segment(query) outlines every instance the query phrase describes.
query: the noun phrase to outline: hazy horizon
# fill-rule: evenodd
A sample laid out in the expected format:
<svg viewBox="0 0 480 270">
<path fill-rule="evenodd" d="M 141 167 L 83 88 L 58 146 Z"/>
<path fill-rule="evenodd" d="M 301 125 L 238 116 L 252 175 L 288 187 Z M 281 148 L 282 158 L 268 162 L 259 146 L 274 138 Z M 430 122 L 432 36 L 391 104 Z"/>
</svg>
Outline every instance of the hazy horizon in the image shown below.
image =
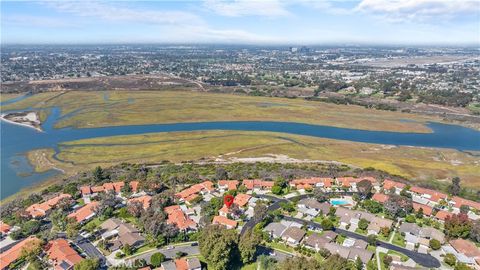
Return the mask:
<svg viewBox="0 0 480 270">
<path fill-rule="evenodd" d="M 217 44 L 230 45 L 305 45 L 390 46 L 478 46 L 480 42 L 480 0 L 463 0 L 459 1 L 437 0 L 408 0 L 404 1 L 372 0 L 325 0 L 321 1 L 303 0 L 270 0 L 264 1 L 242 0 L 231 1 L 205 0 L 201 1 L 92 1 L 85 2 L 75 1 L 2 1 L 1 6 L 2 38 L 0 42 L 4 45 L 51 45 L 90 44 L 94 45 L 113 44 L 184 44 L 213 45 Z"/>
</svg>

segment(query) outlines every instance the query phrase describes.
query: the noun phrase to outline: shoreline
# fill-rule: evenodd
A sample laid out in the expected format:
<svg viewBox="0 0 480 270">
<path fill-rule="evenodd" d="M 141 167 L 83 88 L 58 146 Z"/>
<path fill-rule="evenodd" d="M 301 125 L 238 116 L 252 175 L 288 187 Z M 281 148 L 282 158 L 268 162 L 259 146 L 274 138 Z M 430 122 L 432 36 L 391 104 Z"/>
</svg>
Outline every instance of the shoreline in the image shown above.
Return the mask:
<svg viewBox="0 0 480 270">
<path fill-rule="evenodd" d="M 38 127 L 35 126 L 30 124 L 17 122 L 13 120 L 7 119 L 6 116 L 10 114 L 1 114 L 0 116 L 0 120 L 4 121 L 8 123 L 9 123 L 26 127 L 35 129 L 36 131 L 40 132 L 44 132 L 41 128 L 40 123 Z M 33 112 L 37 115 L 37 120 L 38 118 L 38 116 L 36 112 Z"/>
</svg>

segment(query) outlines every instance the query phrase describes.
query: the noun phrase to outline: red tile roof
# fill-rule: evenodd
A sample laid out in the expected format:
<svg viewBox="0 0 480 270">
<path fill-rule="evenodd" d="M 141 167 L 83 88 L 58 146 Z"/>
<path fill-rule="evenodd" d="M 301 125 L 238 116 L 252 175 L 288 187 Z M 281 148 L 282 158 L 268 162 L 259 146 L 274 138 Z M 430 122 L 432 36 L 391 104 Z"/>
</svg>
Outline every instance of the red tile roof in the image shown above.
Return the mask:
<svg viewBox="0 0 480 270">
<path fill-rule="evenodd" d="M 104 183 L 103 185 L 104 191 L 115 191 L 115 189 L 113 183 Z"/>
<path fill-rule="evenodd" d="M 4 234 L 8 233 L 9 232 L 11 228 L 10 225 L 7 224 L 2 221 L 0 221 L 0 232 Z"/>
<path fill-rule="evenodd" d="M 80 186 L 80 190 L 82 194 L 83 195 L 88 195 L 92 193 L 91 187 L 89 186 L 82 186 L 81 188 Z"/>
<path fill-rule="evenodd" d="M 145 209 L 149 208 L 151 204 L 152 198 L 150 195 L 145 195 L 138 197 L 129 199 L 127 203 L 138 202 L 142 203 L 144 209 Z"/>
<path fill-rule="evenodd" d="M 393 187 L 400 189 L 403 189 L 406 185 L 403 183 L 394 181 L 389 179 L 385 179 L 383 183 L 383 186 L 384 190 L 389 190 Z"/>
<path fill-rule="evenodd" d="M 413 209 L 414 207 L 415 211 L 419 211 L 420 208 L 424 209 L 423 210 L 424 215 L 430 216 L 432 214 L 433 208 L 429 206 L 420 204 L 418 203 L 413 202 Z M 440 215 L 442 215 L 441 213 Z"/>
<path fill-rule="evenodd" d="M 194 185 L 176 194 L 175 195 L 179 198 L 189 201 L 193 200 L 196 197 L 192 197 L 194 194 L 195 196 L 202 191 L 209 192 L 213 191 L 214 190 L 212 181 L 204 181 L 204 182 L 197 184 Z"/>
<path fill-rule="evenodd" d="M 452 214 L 449 212 L 443 210 L 439 210 L 441 211 L 438 211 L 436 215 L 434 216 L 440 220 L 444 221 L 447 217 L 447 216 L 451 216 Z"/>
<path fill-rule="evenodd" d="M 89 203 L 78 209 L 74 212 L 68 215 L 69 218 L 73 218 L 78 222 L 82 222 L 90 217 L 95 214 L 95 209 L 98 205 L 98 202 L 94 201 L 94 202 Z"/>
<path fill-rule="evenodd" d="M 105 188 L 102 186 L 93 186 L 95 187 L 91 187 L 92 192 L 95 193 L 104 192 Z"/>
<path fill-rule="evenodd" d="M 290 181 L 290 185 L 297 187 L 298 189 L 305 188 L 306 185 L 310 186 L 310 187 L 315 185 L 319 183 L 323 183 L 324 185 L 324 187 L 331 187 L 333 182 L 333 179 L 331 178 L 323 178 L 313 177 L 311 178 L 307 178 L 297 179 Z"/>
<path fill-rule="evenodd" d="M 125 184 L 124 182 L 114 182 L 113 184 L 114 190 L 116 193 L 120 193 Z"/>
<path fill-rule="evenodd" d="M 245 206 L 248 202 L 250 200 L 251 196 L 247 194 L 244 194 L 240 193 L 242 194 L 237 194 L 234 199 L 234 203 L 241 207 Z"/>
<path fill-rule="evenodd" d="M 172 206 L 166 207 L 164 208 L 165 214 L 166 212 L 168 216 L 167 223 L 170 224 L 175 224 L 180 230 L 184 230 L 190 228 L 195 229 L 197 226 L 196 222 L 191 219 L 184 214 L 184 213 L 178 205 L 174 205 Z"/>
<path fill-rule="evenodd" d="M 131 188 L 133 193 L 136 193 L 138 190 L 139 181 L 131 181 L 129 184 Z"/>
<path fill-rule="evenodd" d="M 45 216 L 47 211 L 48 211 L 54 207 L 58 204 L 60 200 L 67 198 L 71 198 L 71 195 L 67 194 L 61 194 L 59 195 L 39 204 L 37 203 L 30 206 L 26 208 L 26 210 L 32 218 L 33 217 L 41 217 Z"/>
<path fill-rule="evenodd" d="M 270 189 L 273 187 L 274 183 L 273 181 L 265 181 L 257 179 L 253 180 L 250 180 L 246 179 L 244 180 L 243 181 L 243 186 L 244 184 L 247 189 L 261 188 Z"/>
<path fill-rule="evenodd" d="M 454 206 L 458 208 L 459 208 L 463 205 L 470 206 L 468 207 L 473 208 L 479 210 L 480 210 L 480 202 L 477 202 L 473 201 L 458 197 L 459 196 L 454 196 L 452 199 L 452 200 L 455 204 Z"/>
<path fill-rule="evenodd" d="M 237 222 L 233 220 L 231 220 L 225 217 L 221 216 L 215 216 L 212 223 L 214 224 L 218 224 L 226 226 L 232 228 L 236 228 L 237 226 Z"/>
<path fill-rule="evenodd" d="M 449 242 L 456 251 L 460 253 L 464 254 L 468 257 L 474 258 L 475 257 L 480 257 L 480 250 L 475 244 L 470 241 L 463 239 L 459 238 L 461 239 L 456 239 Z"/>
<path fill-rule="evenodd" d="M 446 199 L 448 196 L 446 194 L 429 189 L 414 186 L 410 188 L 410 191 L 419 194 L 426 194 L 430 195 L 430 201 L 437 202 L 441 199 Z"/>
<path fill-rule="evenodd" d="M 56 239 L 48 243 L 46 253 L 51 261 L 54 267 L 59 270 L 64 270 L 61 266 L 62 262 L 65 262 L 72 266 L 79 263 L 83 259 L 74 249 L 70 247 L 69 243 L 64 239 Z"/>
<path fill-rule="evenodd" d="M 390 196 L 380 193 L 376 193 L 372 196 L 372 200 L 374 200 L 380 203 L 383 203 L 387 201 L 389 197 Z"/>
<path fill-rule="evenodd" d="M 188 263 L 186 259 L 185 258 L 181 258 L 179 259 L 175 259 L 176 270 L 189 270 Z"/>
<path fill-rule="evenodd" d="M 224 204 L 220 210 L 219 208 L 219 213 L 224 215 L 225 216 L 229 214 L 230 212 L 229 208 L 225 205 Z"/>
<path fill-rule="evenodd" d="M 229 191 L 230 190 L 236 190 L 239 183 L 239 181 L 237 180 L 219 180 L 218 182 L 218 186 L 221 187 L 227 187 Z"/>
<path fill-rule="evenodd" d="M 6 251 L 2 253 L 0 253 L 0 269 L 5 269 L 12 263 L 19 259 L 22 251 L 24 248 L 28 248 L 31 244 L 35 242 L 40 241 L 39 239 L 33 236 L 29 236 L 28 238 L 17 243 L 12 247 Z"/>
</svg>

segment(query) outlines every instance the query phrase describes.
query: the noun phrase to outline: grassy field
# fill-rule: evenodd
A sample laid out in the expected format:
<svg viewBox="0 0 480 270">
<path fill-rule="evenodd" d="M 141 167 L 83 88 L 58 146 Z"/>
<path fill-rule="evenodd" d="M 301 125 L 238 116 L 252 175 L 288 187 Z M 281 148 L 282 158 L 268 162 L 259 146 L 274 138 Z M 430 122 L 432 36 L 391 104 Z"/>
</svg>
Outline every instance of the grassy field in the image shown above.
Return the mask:
<svg viewBox="0 0 480 270">
<path fill-rule="evenodd" d="M 25 109 L 31 107 L 39 108 L 43 108 L 47 106 L 46 104 L 48 100 L 58 95 L 59 95 L 60 92 L 44 92 L 46 93 L 41 93 L 30 96 L 20 101 L 10 104 L 3 106 L 2 105 L 2 110 L 7 111 L 5 110 L 20 109 Z M 10 94 L 2 94 L 2 96 L 7 95 L 7 96 Z"/>
<path fill-rule="evenodd" d="M 478 158 L 456 150 L 446 149 L 403 147 L 361 143 L 287 134 L 266 132 L 226 131 L 198 131 L 190 132 L 155 133 L 142 135 L 118 136 L 75 141 L 59 145 L 60 152 L 57 156 L 58 159 L 53 159 L 51 150 L 39 150 L 28 155 L 33 164 L 40 164 L 42 171 L 51 164 L 68 172 L 74 172 L 83 169 L 90 169 L 97 165 L 108 166 L 122 162 L 157 163 L 166 160 L 177 162 L 192 160 L 213 160 L 220 158 L 226 161 L 236 161 L 243 158 L 264 157 L 270 154 L 285 155 L 300 160 L 336 161 L 363 168 L 371 167 L 409 178 L 415 181 L 447 181 L 454 176 L 462 177 L 462 185 L 480 188 L 480 167 Z"/>
<path fill-rule="evenodd" d="M 295 99 L 260 97 L 240 96 L 228 94 L 220 94 L 180 91 L 126 91 L 90 92 L 72 91 L 61 95 L 57 92 L 41 93 L 28 98 L 17 103 L 4 106 L 3 110 L 16 109 L 22 109 L 32 106 L 38 108 L 44 108 L 52 106 L 59 106 L 62 110 L 62 115 L 70 115 L 57 123 L 57 127 L 73 126 L 82 128 L 93 127 L 163 123 L 216 121 L 283 121 L 296 122 L 371 130 L 379 130 L 403 132 L 431 132 L 424 124 L 428 120 L 441 121 L 437 118 L 432 118 L 406 113 L 375 110 L 353 105 L 339 105 Z"/>
<path fill-rule="evenodd" d="M 9 100 L 15 98 L 19 96 L 21 96 L 21 94 L 2 94 L 4 93 L 0 94 L 0 102 L 8 101 Z"/>
</svg>

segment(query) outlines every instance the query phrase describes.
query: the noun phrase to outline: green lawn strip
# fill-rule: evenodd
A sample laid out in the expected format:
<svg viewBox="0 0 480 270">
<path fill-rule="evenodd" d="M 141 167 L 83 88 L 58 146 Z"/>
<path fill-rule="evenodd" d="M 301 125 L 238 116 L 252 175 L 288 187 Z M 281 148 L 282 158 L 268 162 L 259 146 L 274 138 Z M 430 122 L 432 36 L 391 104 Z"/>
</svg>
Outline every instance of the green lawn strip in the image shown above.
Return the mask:
<svg viewBox="0 0 480 270">
<path fill-rule="evenodd" d="M 335 240 L 338 244 L 343 244 L 343 243 L 347 237 L 340 234 L 340 235 L 337 236 Z"/>
<path fill-rule="evenodd" d="M 97 227 L 104 222 L 99 218 L 101 217 L 96 217 L 94 218 L 83 225 L 82 228 L 86 228 L 92 226 Z"/>
<path fill-rule="evenodd" d="M 396 255 L 400 257 L 402 262 L 404 262 L 408 260 L 410 258 L 402 253 L 391 250 L 389 250 L 387 254 L 392 255 Z"/>
<path fill-rule="evenodd" d="M 241 270 L 256 270 L 257 268 L 257 263 L 255 262 L 253 263 L 252 263 L 242 266 Z"/>
<path fill-rule="evenodd" d="M 397 231 L 392 241 L 392 244 L 402 247 L 406 248 L 406 243 L 404 237 L 399 233 Z"/>
<path fill-rule="evenodd" d="M 380 252 L 379 254 L 380 260 L 381 270 L 385 270 L 387 269 L 384 263 L 383 262 L 384 258 L 387 254 Z"/>
<path fill-rule="evenodd" d="M 295 253 L 295 250 L 292 248 L 282 243 L 278 242 L 272 242 L 268 243 L 268 241 L 265 245 L 275 250 L 277 250 L 293 254 Z"/>
</svg>

